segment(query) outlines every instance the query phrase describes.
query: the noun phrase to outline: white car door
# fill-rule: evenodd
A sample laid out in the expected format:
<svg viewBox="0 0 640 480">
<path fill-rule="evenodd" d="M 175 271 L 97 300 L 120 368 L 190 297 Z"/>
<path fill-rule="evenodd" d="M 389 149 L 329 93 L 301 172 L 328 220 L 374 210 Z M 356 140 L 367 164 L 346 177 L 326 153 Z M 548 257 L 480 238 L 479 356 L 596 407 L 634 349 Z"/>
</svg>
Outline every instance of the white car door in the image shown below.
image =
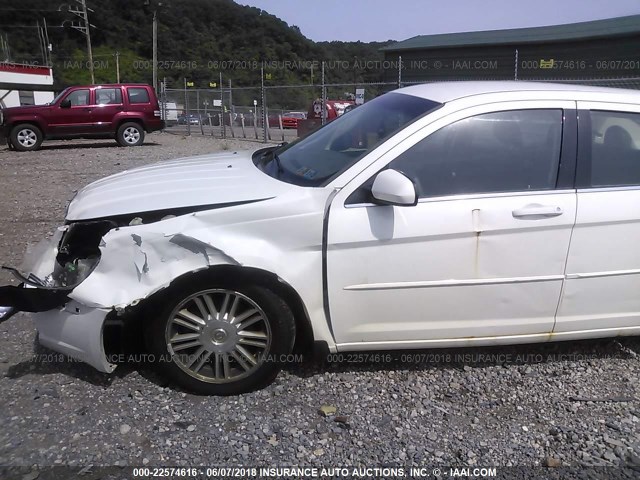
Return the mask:
<svg viewBox="0 0 640 480">
<path fill-rule="evenodd" d="M 619 333 L 636 334 L 640 329 L 640 105 L 593 102 L 578 102 L 579 121 L 578 190 L 578 212 L 567 264 L 567 278 L 562 300 L 558 313 L 555 332 L 560 333 L 591 331 L 590 336 L 604 336 L 618 329 Z"/>
<path fill-rule="evenodd" d="M 492 344 L 498 336 L 550 335 L 563 283 L 566 259 L 576 211 L 576 195 L 573 189 L 576 141 L 575 102 L 547 101 L 543 102 L 504 102 L 457 112 L 435 122 L 388 151 L 338 193 L 331 205 L 328 223 L 327 284 L 331 326 L 338 346 L 351 349 L 409 347 L 450 340 L 455 344 L 474 340 Z M 415 182 L 420 200 L 416 206 L 381 206 L 371 202 L 370 187 L 375 174 L 388 167 L 402 172 Z"/>
</svg>

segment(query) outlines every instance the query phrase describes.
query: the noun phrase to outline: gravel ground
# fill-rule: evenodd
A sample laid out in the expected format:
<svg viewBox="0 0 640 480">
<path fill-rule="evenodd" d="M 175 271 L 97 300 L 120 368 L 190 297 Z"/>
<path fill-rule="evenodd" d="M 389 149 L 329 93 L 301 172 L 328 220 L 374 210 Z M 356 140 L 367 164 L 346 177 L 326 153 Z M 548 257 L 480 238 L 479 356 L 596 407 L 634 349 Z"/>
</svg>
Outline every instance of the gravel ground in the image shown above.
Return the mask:
<svg viewBox="0 0 640 480">
<path fill-rule="evenodd" d="M 219 398 L 194 396 L 167 385 L 144 365 L 121 365 L 112 375 L 102 374 L 37 346 L 33 326 L 27 314 L 19 314 L 0 326 L 0 466 L 90 465 L 301 465 L 338 466 L 424 465 L 541 467 L 528 473 L 536 477 L 561 465 L 574 468 L 564 478 L 589 466 L 614 466 L 605 476 L 640 476 L 640 411 L 638 377 L 640 370 L 640 340 L 635 338 L 517 347 L 395 353 L 390 361 L 345 355 L 343 362 L 295 364 L 287 367 L 273 385 L 261 391 L 236 397 Z M 150 162 L 208 152 L 243 148 L 242 142 L 154 133 L 141 148 L 123 149 L 110 142 L 50 142 L 38 153 L 17 154 L 0 148 L 0 174 L 3 194 L 0 204 L 0 264 L 19 264 L 26 244 L 40 239 L 61 222 L 67 200 L 80 186 L 105 175 Z M 256 142 L 244 142 L 244 148 L 255 148 Z"/>
</svg>

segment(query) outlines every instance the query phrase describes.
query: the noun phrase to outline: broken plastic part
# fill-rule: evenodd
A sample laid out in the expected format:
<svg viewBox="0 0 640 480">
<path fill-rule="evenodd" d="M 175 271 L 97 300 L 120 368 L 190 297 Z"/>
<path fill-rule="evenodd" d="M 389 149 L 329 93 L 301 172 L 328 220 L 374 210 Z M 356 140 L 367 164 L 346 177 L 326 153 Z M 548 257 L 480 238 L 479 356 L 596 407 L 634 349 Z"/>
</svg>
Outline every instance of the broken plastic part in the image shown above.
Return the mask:
<svg viewBox="0 0 640 480">
<path fill-rule="evenodd" d="M 5 321 L 15 314 L 18 310 L 13 307 L 4 306 L 0 306 L 0 323 Z"/>
<path fill-rule="evenodd" d="M 21 275 L 24 279 L 28 279 L 30 284 L 53 287 L 55 285 L 45 285 L 45 279 L 55 271 L 56 265 L 56 258 L 58 251 L 58 247 L 62 238 L 65 233 L 65 229 L 57 229 L 52 236 L 44 239 L 35 245 L 28 245 L 21 266 L 17 269 L 9 269 L 13 271 L 19 271 Z"/>
<path fill-rule="evenodd" d="M 18 311 L 33 312 L 40 312 L 49 310 L 64 305 L 68 299 L 67 296 L 70 290 L 59 290 L 36 288 L 26 288 L 22 286 L 11 286 L 6 286 L 0 287 L 0 305 L 13 308 Z"/>
<path fill-rule="evenodd" d="M 103 235 L 116 226 L 114 222 L 107 220 L 80 222 L 59 227 L 50 238 L 43 240 L 34 246 L 28 246 L 21 269 L 3 266 L 2 268 L 10 271 L 23 283 L 40 289 L 69 291 L 87 278 L 99 262 L 100 258 L 100 248 Z"/>
</svg>

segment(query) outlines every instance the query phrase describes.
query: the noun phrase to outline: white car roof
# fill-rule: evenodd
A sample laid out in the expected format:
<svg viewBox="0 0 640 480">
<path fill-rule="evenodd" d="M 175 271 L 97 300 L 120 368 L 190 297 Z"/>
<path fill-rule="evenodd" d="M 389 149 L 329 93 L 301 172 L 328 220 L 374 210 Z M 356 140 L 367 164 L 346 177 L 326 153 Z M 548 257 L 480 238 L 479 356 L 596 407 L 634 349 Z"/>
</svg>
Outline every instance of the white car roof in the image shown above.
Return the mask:
<svg viewBox="0 0 640 480">
<path fill-rule="evenodd" d="M 627 101 L 640 103 L 640 91 L 636 90 L 569 84 L 523 81 L 452 81 L 450 82 L 439 82 L 412 86 L 399 89 L 394 92 L 407 94 L 435 101 L 440 103 L 444 103 L 470 96 L 511 92 L 526 92 L 531 93 L 560 92 L 575 93 L 576 99 L 583 99 L 587 97 L 599 100 L 605 100 L 609 97 L 615 97 L 619 100 L 621 96 L 628 96 Z"/>
</svg>

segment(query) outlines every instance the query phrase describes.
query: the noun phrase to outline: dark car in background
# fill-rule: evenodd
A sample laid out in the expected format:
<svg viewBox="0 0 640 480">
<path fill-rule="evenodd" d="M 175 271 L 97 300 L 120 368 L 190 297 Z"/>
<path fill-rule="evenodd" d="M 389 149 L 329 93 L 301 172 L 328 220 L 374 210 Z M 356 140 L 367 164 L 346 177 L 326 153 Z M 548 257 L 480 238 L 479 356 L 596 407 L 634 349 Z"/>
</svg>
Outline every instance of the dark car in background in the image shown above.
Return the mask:
<svg viewBox="0 0 640 480">
<path fill-rule="evenodd" d="M 345 114 L 353 110 L 359 106 L 358 104 L 350 104 L 345 107 L 343 111 L 343 114 Z"/>
<path fill-rule="evenodd" d="M 201 123 L 201 119 L 199 115 L 193 114 L 189 114 L 188 116 L 185 114 L 180 114 L 177 119 L 177 120 L 178 125 L 187 125 L 187 123 L 191 125 L 198 125 Z M 203 124 L 205 123 L 204 121 Z"/>
<path fill-rule="evenodd" d="M 8 108 L 0 111 L 0 137 L 4 137 L 10 148 L 20 151 L 28 151 L 37 150 L 44 140 L 82 138 L 114 138 L 120 146 L 137 146 L 142 144 L 146 133 L 164 129 L 164 124 L 155 92 L 151 86 L 143 84 L 108 84 L 110 85 L 76 86 L 70 87 L 61 92 L 52 102 L 44 105 L 32 105 Z"/>
</svg>

